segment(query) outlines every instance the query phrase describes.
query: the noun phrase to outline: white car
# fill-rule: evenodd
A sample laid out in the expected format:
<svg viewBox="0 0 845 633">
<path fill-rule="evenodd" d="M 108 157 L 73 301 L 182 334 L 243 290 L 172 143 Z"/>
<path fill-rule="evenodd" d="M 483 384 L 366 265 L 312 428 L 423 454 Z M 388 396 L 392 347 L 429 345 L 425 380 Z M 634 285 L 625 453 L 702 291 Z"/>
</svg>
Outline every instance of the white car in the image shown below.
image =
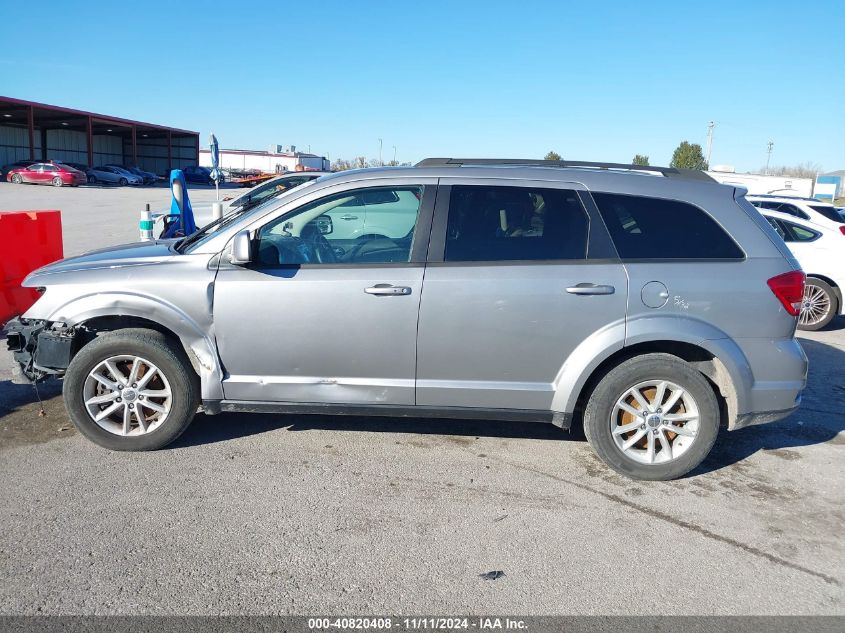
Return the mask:
<svg viewBox="0 0 845 633">
<path fill-rule="evenodd" d="M 834 205 L 822 202 L 814 198 L 807 198 L 767 195 L 747 195 L 746 199 L 759 209 L 779 212 L 807 221 L 836 230 L 845 236 L 845 220 Z"/>
<path fill-rule="evenodd" d="M 783 239 L 807 275 L 803 304 L 799 318 L 799 329 L 808 330 L 817 330 L 829 324 L 836 315 L 845 314 L 845 304 L 842 290 L 845 286 L 845 236 L 839 230 L 797 218 L 785 213 L 761 210 L 762 213 Z"/>
<path fill-rule="evenodd" d="M 99 182 L 113 184 L 117 184 L 122 186 L 129 185 L 140 185 L 144 183 L 142 178 L 129 172 L 117 167 L 107 166 L 91 167 L 86 172 L 89 184 L 94 184 Z"/>
</svg>

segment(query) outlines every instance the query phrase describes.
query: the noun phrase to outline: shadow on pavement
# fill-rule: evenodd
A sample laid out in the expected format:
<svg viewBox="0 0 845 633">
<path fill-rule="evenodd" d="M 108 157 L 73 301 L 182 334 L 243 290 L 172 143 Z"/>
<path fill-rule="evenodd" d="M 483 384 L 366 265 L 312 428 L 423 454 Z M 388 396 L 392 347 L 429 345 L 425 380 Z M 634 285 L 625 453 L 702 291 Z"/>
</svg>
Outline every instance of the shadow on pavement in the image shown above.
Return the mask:
<svg viewBox="0 0 845 633">
<path fill-rule="evenodd" d="M 175 448 L 220 442 L 285 428 L 289 431 L 309 431 L 313 430 L 376 433 L 401 433 L 423 435 L 461 436 L 551 440 L 583 439 L 580 429 L 571 433 L 549 424 L 535 423 L 449 419 L 380 417 L 274 414 L 237 414 L 227 413 L 214 416 L 198 415 L 191 427 L 171 446 Z"/>
</svg>

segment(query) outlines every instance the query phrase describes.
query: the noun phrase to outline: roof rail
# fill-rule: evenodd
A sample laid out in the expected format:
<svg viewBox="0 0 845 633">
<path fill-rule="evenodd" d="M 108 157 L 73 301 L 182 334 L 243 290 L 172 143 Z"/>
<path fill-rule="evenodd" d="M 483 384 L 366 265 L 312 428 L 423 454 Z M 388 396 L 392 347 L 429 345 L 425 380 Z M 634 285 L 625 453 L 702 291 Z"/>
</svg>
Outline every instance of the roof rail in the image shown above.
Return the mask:
<svg viewBox="0 0 845 633">
<path fill-rule="evenodd" d="M 670 178 L 710 182 L 716 182 L 713 178 L 703 171 L 677 168 L 601 162 L 530 159 L 495 159 L 483 158 L 479 159 L 461 158 L 427 158 L 419 162 L 414 166 L 422 167 L 501 166 L 529 166 L 567 168 L 579 168 L 609 170 L 643 171 L 659 173 L 665 177 Z"/>
<path fill-rule="evenodd" d="M 825 202 L 815 197 L 807 197 L 795 196 L 787 194 L 749 194 L 750 196 L 760 198 L 782 198 L 797 200 L 820 203 L 821 202 Z"/>
</svg>

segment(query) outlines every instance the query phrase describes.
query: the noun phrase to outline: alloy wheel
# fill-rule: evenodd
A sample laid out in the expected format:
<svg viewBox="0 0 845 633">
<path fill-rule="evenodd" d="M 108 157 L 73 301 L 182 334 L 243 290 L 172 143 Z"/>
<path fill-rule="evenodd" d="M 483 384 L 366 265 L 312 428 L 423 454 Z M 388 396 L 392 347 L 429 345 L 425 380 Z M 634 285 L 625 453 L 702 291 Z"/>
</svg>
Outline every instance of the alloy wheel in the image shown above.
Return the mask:
<svg viewBox="0 0 845 633">
<path fill-rule="evenodd" d="M 689 392 L 677 384 L 664 380 L 653 380 L 639 383 L 629 388 L 617 399 L 610 416 L 611 433 L 617 447 L 625 456 L 643 464 L 657 464 L 673 461 L 688 451 L 697 437 L 699 428 L 699 410 L 696 402 Z"/>
<path fill-rule="evenodd" d="M 821 287 L 808 283 L 805 287 L 801 310 L 799 317 L 799 324 L 806 326 L 812 326 L 824 321 L 828 315 L 831 309 L 831 299 L 827 292 Z"/>
<path fill-rule="evenodd" d="M 157 366 L 143 358 L 131 355 L 111 356 L 100 362 L 89 372 L 83 387 L 83 398 L 88 414 L 97 425 L 114 435 L 133 436 L 144 435 L 153 431 L 165 422 L 172 406 L 172 391 L 166 376 Z"/>
</svg>

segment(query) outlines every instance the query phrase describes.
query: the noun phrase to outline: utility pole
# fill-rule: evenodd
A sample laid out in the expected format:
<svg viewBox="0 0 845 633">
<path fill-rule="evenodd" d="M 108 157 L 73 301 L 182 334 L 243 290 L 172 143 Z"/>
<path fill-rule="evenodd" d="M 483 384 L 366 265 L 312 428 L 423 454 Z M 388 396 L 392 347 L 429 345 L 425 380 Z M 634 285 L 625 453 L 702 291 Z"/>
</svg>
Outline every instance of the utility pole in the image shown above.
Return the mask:
<svg viewBox="0 0 845 633">
<path fill-rule="evenodd" d="M 711 120 L 708 124 L 707 141 L 707 153 L 706 158 L 707 168 L 709 169 L 710 165 L 712 148 L 713 133 L 713 129 L 715 126 L 715 122 Z"/>
<path fill-rule="evenodd" d="M 770 161 L 774 143 L 770 140 L 767 144 L 767 160 L 765 172 L 765 175 L 769 175 L 769 171 Z"/>
<path fill-rule="evenodd" d="M 393 145 L 393 151 L 394 149 L 393 156 L 393 163 L 394 167 L 397 163 L 396 162 L 397 149 L 395 145 Z"/>
<path fill-rule="evenodd" d="M 380 166 L 383 166 L 382 153 L 383 140 L 380 138 L 378 139 L 379 143 L 379 162 Z"/>
</svg>

